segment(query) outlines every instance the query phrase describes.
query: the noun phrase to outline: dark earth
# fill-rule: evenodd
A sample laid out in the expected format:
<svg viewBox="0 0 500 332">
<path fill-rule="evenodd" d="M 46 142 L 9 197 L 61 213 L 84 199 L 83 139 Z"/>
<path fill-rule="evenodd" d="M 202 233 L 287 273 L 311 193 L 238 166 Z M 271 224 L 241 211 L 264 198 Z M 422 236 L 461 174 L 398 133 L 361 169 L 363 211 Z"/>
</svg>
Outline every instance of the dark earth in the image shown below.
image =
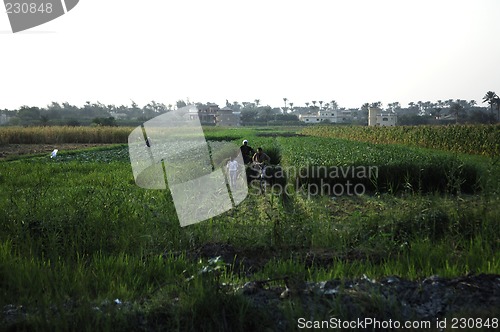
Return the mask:
<svg viewBox="0 0 500 332">
<path fill-rule="evenodd" d="M 340 310 L 344 316 L 353 319 L 360 317 L 370 317 L 382 320 L 405 320 L 434 321 L 446 318 L 500 318 L 500 274 L 473 274 L 452 278 L 444 278 L 435 275 L 419 280 L 406 280 L 396 276 L 389 276 L 376 280 L 365 277 L 347 280 L 334 279 L 317 282 L 306 282 L 302 276 L 292 275 L 277 276 L 269 280 L 252 279 L 252 275 L 260 269 L 270 260 L 279 257 L 271 250 L 253 248 L 246 250 L 236 248 L 228 244 L 210 243 L 190 252 L 187 257 L 208 259 L 220 256 L 224 262 L 233 262 L 235 273 L 244 274 L 251 280 L 238 290 L 258 307 L 264 306 L 280 317 L 280 313 L 276 309 L 281 301 L 287 298 L 294 298 L 302 304 L 304 312 L 313 314 L 323 313 L 327 318 L 332 309 Z M 329 267 L 340 255 L 325 251 L 303 251 L 291 248 L 304 263 L 305 270 L 309 266 Z M 363 259 L 353 251 L 340 257 L 345 261 Z M 286 319 L 282 316 L 282 328 L 286 331 Z"/>
</svg>

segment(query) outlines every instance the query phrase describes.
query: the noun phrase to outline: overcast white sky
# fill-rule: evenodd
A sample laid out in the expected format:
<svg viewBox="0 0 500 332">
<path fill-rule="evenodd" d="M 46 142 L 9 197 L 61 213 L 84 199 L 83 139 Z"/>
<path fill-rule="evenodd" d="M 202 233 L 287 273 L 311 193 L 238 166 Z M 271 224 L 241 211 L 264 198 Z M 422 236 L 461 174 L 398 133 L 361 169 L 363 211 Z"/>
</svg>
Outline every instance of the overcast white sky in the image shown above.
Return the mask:
<svg viewBox="0 0 500 332">
<path fill-rule="evenodd" d="M 475 100 L 479 103 L 488 89 L 500 93 L 500 0 L 399 0 L 301 1 L 255 0 L 249 1 L 227 0 L 198 1 L 122 0 L 80 0 L 79 4 L 64 16 L 24 32 L 12 34 L 6 12 L 0 12 L 0 108 L 14 109 L 24 105 L 43 107 L 53 101 L 82 105 L 87 101 L 129 106 L 132 99 L 141 106 L 152 100 L 172 105 L 181 98 L 196 102 L 252 101 L 259 98 L 262 105 L 283 106 L 284 96 L 297 107 L 312 100 L 335 101 L 342 107 L 359 107 L 366 102 L 381 101 L 385 107 L 388 103 L 398 101 L 404 106 L 409 102 L 455 99 Z"/>
</svg>

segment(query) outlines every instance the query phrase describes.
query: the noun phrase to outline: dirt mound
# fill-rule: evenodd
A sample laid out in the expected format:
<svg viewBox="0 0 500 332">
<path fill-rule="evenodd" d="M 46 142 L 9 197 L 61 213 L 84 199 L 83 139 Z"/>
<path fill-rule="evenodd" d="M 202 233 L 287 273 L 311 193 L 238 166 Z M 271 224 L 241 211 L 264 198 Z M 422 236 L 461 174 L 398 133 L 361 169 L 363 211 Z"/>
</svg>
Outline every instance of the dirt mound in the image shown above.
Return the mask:
<svg viewBox="0 0 500 332">
<path fill-rule="evenodd" d="M 445 278 L 433 276 L 420 280 L 406 280 L 397 276 L 388 276 L 376 281 L 367 277 L 347 280 L 336 279 L 317 282 L 306 282 L 304 275 L 288 275 L 266 280 L 256 280 L 249 282 L 238 290 L 258 307 L 276 308 L 283 299 L 294 298 L 302 304 L 304 312 L 317 316 L 339 311 L 346 317 L 353 319 L 367 317 L 387 320 L 388 319 L 422 320 L 435 321 L 447 317 L 494 317 L 500 313 L 500 275 L 478 274 L 472 274 L 454 278 Z M 263 268 L 268 261 L 279 256 L 276 252 L 264 248 L 250 249 L 238 249 L 229 244 L 217 243 L 208 243 L 188 253 L 188 257 L 209 259 L 220 256 L 224 261 L 234 268 L 233 272 L 243 274 L 251 279 L 253 273 Z M 305 267 L 316 266 L 328 267 L 338 258 L 349 260 L 370 259 L 354 252 L 340 255 L 323 251 L 308 251 L 297 252 L 297 257 L 304 258 Z M 282 323 L 286 324 L 284 318 Z"/>
<path fill-rule="evenodd" d="M 240 291 L 259 307 L 265 304 L 275 306 L 285 298 L 295 298 L 302 303 L 304 312 L 315 316 L 341 311 L 345 319 L 352 319 L 370 317 L 382 320 L 390 319 L 432 321 L 446 317 L 494 317 L 498 315 L 500 306 L 500 275 L 479 274 L 447 279 L 435 276 L 418 281 L 405 280 L 395 276 L 386 277 L 379 280 L 372 280 L 366 277 L 358 279 L 346 280 L 335 279 L 316 283 L 291 281 L 284 278 L 282 286 L 268 286 L 268 281 L 262 280 L 247 283 Z"/>
</svg>

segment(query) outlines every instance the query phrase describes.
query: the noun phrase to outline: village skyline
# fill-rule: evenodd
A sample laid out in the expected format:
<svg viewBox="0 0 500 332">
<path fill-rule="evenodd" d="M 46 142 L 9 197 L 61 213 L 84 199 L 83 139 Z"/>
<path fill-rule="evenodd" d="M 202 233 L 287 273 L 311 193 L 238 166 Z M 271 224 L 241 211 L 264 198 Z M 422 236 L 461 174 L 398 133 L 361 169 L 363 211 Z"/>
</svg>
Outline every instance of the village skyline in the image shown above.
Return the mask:
<svg viewBox="0 0 500 332">
<path fill-rule="evenodd" d="M 496 13 L 500 12 L 500 2 L 492 0 L 466 1 L 431 1 L 405 2 L 389 0 L 367 1 L 263 1 L 244 3 L 223 0 L 215 2 L 189 0 L 181 2 L 145 2 L 109 0 L 82 2 L 63 17 L 24 32 L 11 34 L 7 15 L 0 15 L 0 42 L 4 51 L 0 56 L 3 66 L 0 88 L 0 109 L 17 109 L 24 105 L 42 108 L 54 101 L 84 106 L 87 101 L 118 105 L 129 105 L 132 99 L 139 105 L 145 105 L 153 100 L 173 105 L 180 99 L 205 102 L 209 100 L 222 105 L 227 101 L 252 102 L 259 98 L 262 105 L 282 107 L 284 96 L 297 105 L 314 100 L 335 101 L 343 108 L 358 108 L 366 102 L 399 103 L 404 107 L 410 102 L 458 99 L 480 101 L 485 92 L 500 88 L 500 78 L 494 74 L 500 72 L 500 45 L 491 41 L 496 40 L 500 30 Z"/>
</svg>

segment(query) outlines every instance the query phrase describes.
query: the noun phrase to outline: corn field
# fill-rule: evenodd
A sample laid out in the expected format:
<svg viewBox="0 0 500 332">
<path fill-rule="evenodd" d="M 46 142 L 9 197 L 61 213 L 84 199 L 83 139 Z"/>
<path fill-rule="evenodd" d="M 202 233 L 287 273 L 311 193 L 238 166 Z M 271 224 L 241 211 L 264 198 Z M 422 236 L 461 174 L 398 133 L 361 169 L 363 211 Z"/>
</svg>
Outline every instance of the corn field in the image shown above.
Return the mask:
<svg viewBox="0 0 500 332">
<path fill-rule="evenodd" d="M 494 125 L 461 125 L 439 126 L 407 126 L 385 127 L 349 126 L 330 126 L 310 127 L 303 130 L 302 134 L 321 137 L 333 137 L 366 142 L 388 144 L 403 144 L 409 146 L 415 146 L 456 152 L 470 154 L 475 154 L 493 157 L 499 155 L 500 151 L 500 124 Z"/>
</svg>

